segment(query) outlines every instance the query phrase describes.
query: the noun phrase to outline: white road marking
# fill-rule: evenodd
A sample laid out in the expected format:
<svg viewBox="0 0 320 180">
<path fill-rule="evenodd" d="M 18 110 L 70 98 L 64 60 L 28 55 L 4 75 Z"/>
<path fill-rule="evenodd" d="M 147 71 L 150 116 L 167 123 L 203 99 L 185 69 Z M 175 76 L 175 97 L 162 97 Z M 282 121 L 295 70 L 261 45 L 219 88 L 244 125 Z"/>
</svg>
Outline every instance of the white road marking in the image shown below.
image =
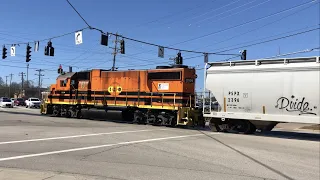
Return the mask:
<svg viewBox="0 0 320 180">
<path fill-rule="evenodd" d="M 63 150 L 55 151 L 40 153 L 25 155 L 8 157 L 6 158 L 0 158 L 0 162 L 3 161 L 13 160 L 26 158 L 42 156 L 49 155 L 58 154 L 62 153 L 80 151 L 94 149 L 106 147 L 108 147 L 120 145 L 124 145 L 133 144 L 149 142 L 165 140 L 174 139 L 185 138 L 190 137 L 203 136 L 206 134 L 200 133 L 198 134 L 188 135 L 180 136 L 176 136 L 160 138 L 147 139 L 143 140 L 131 141 L 122 142 L 110 144 L 101 145 L 84 147 L 80 148 L 76 148 Z M 218 133 L 211 133 L 206 133 L 209 134 L 219 134 Z"/>
<path fill-rule="evenodd" d="M 35 139 L 31 139 L 12 141 L 4 142 L 0 142 L 0 145 L 7 144 L 23 143 L 28 142 L 45 141 L 61 139 L 79 138 L 80 137 L 98 136 L 104 135 L 119 134 L 129 133 L 142 132 L 158 131 L 162 131 L 167 130 L 169 129 L 157 129 L 155 130 L 145 130 L 127 131 L 110 132 L 104 133 L 87 134 L 81 135 L 75 135 L 71 136 L 57 137 L 45 138 Z"/>
</svg>

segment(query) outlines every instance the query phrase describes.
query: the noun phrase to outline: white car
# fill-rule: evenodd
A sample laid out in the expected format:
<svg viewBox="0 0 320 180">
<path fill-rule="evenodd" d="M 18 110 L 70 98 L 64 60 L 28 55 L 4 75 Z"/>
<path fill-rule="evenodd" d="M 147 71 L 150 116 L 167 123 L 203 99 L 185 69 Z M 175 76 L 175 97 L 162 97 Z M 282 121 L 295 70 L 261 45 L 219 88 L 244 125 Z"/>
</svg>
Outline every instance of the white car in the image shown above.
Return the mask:
<svg viewBox="0 0 320 180">
<path fill-rule="evenodd" d="M 28 98 L 30 99 L 26 100 L 26 108 L 30 108 L 35 107 L 36 108 L 40 108 L 41 101 L 37 98 Z"/>
<path fill-rule="evenodd" d="M 3 107 L 13 108 L 14 104 L 10 99 L 0 99 L 0 107 L 5 108 Z"/>
</svg>

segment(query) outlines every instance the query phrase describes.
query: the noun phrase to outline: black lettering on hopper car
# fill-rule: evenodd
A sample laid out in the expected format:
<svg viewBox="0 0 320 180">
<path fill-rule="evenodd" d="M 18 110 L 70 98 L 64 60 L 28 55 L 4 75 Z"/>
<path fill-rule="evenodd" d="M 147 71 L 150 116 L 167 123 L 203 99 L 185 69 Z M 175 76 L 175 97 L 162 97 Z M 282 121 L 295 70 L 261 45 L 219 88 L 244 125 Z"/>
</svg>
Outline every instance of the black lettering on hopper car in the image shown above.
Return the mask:
<svg viewBox="0 0 320 180">
<path fill-rule="evenodd" d="M 280 97 L 277 101 L 275 108 L 282 109 L 284 109 L 289 112 L 299 112 L 299 115 L 308 114 L 313 115 L 317 115 L 316 113 L 312 112 L 314 109 L 318 109 L 317 108 L 315 105 L 313 108 L 309 107 L 310 103 L 304 99 L 306 98 L 304 97 L 300 100 L 293 95 L 292 95 L 290 99 L 286 97 Z"/>
</svg>

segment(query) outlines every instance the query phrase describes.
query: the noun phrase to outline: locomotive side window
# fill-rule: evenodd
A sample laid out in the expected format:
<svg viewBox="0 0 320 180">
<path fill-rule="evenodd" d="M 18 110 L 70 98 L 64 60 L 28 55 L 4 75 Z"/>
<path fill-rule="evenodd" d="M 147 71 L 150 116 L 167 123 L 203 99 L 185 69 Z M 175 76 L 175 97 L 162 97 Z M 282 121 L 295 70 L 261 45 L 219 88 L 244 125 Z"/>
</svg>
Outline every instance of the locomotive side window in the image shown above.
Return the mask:
<svg viewBox="0 0 320 180">
<path fill-rule="evenodd" d="M 60 80 L 60 87 L 66 87 L 67 85 L 67 80 Z"/>
<path fill-rule="evenodd" d="M 152 72 L 148 73 L 148 80 L 180 80 L 181 78 L 181 72 Z"/>
</svg>

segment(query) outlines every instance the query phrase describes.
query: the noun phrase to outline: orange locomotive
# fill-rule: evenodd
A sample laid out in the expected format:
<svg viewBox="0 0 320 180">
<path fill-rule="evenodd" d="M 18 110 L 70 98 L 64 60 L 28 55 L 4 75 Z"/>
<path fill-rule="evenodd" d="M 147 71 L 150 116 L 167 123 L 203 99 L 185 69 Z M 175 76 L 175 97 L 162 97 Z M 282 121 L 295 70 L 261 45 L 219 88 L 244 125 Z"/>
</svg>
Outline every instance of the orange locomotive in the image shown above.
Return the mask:
<svg viewBox="0 0 320 180">
<path fill-rule="evenodd" d="M 138 70 L 112 71 L 99 69 L 95 69 L 88 71 L 63 73 L 57 77 L 56 84 L 51 85 L 47 98 L 44 99 L 41 109 L 41 114 L 49 114 L 55 116 L 73 117 L 82 118 L 81 108 L 102 108 L 106 110 L 121 110 L 123 119 L 137 123 L 146 124 L 168 125 L 172 126 L 179 125 L 204 125 L 204 122 L 200 116 L 201 112 L 195 108 L 195 84 L 196 74 L 195 69 L 182 65 L 174 65 L 172 66 L 159 66 L 155 69 L 149 70 Z"/>
</svg>

